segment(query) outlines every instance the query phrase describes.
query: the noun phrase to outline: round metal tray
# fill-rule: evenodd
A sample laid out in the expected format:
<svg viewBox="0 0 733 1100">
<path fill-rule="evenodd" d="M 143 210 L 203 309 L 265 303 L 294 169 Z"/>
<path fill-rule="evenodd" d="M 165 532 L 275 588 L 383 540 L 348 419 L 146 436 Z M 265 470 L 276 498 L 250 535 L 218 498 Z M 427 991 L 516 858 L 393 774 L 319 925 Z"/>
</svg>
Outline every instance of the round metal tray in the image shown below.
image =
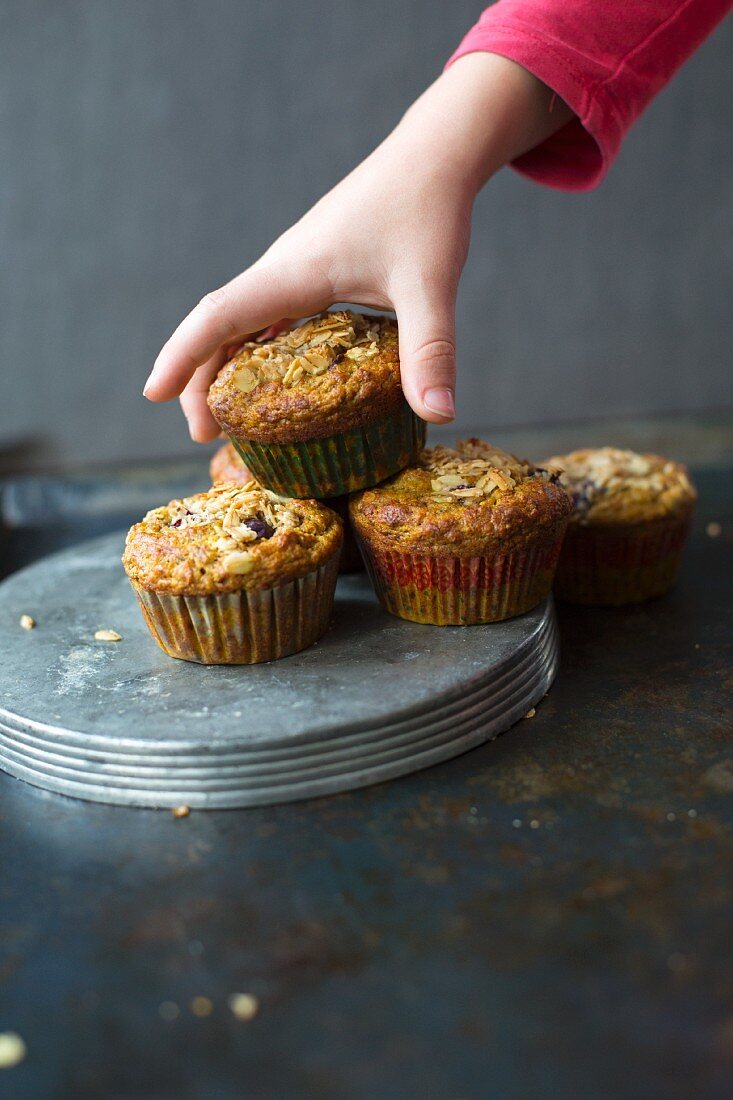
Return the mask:
<svg viewBox="0 0 733 1100">
<path fill-rule="evenodd" d="M 382 611 L 365 576 L 339 578 L 332 628 L 315 647 L 266 665 L 207 667 L 169 659 L 149 636 L 119 561 L 125 536 L 113 535 L 87 542 L 30 566 L 0 584 L 0 768 L 34 785 L 79 798 L 138 806 L 221 808 L 277 803 L 352 789 L 399 776 L 455 756 L 504 732 L 544 695 L 555 676 L 558 657 L 557 627 L 551 600 L 515 620 L 486 626 L 438 628 L 404 622 Z M 117 644 L 94 641 L 96 629 L 113 629 L 123 636 Z M 20 628 L 20 615 L 30 614 L 38 623 L 33 631 Z"/>
</svg>

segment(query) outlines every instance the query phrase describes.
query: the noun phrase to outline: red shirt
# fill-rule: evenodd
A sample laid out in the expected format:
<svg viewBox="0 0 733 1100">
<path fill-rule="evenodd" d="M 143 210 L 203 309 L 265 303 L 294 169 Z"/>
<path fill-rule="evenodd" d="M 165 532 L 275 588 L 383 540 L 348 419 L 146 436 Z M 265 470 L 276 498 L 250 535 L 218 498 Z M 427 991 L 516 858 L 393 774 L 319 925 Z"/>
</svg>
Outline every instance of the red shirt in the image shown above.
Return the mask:
<svg viewBox="0 0 733 1100">
<path fill-rule="evenodd" d="M 733 6 L 732 0 L 500 0 L 485 11 L 476 25 L 471 29 L 447 64 L 468 53 L 484 50 L 516 61 L 555 91 L 578 117 L 548 140 L 516 160 L 513 166 L 524 174 L 546 185 L 571 190 L 589 190 L 602 180 L 618 152 L 625 135 L 641 112 Z"/>
</svg>

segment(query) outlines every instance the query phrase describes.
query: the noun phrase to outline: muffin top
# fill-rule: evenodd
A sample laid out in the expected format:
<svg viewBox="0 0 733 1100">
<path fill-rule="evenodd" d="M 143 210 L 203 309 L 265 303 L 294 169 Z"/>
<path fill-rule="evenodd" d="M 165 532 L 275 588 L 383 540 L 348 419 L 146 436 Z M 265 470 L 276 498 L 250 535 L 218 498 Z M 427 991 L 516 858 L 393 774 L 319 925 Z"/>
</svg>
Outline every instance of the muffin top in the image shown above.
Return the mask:
<svg viewBox="0 0 733 1100">
<path fill-rule="evenodd" d="M 507 547 L 536 536 L 538 527 L 552 527 L 564 521 L 572 509 L 571 500 L 554 475 L 478 439 L 457 442 L 456 448 L 440 446 L 422 451 L 419 465 L 408 468 L 380 486 L 355 495 L 351 503 L 351 515 L 355 526 L 372 543 L 385 549 L 468 556 L 486 553 L 493 546 Z"/>
<path fill-rule="evenodd" d="M 252 480 L 252 476 L 249 472 L 242 459 L 230 441 L 220 447 L 213 455 L 210 461 L 209 468 L 212 484 L 231 482 L 242 485 Z"/>
<path fill-rule="evenodd" d="M 340 518 L 314 500 L 283 499 L 251 480 L 244 487 L 231 482 L 213 486 L 210 490 L 150 511 L 141 522 L 130 528 L 122 561 L 130 580 L 147 590 L 176 595 L 217 595 L 241 590 L 272 588 L 311 572 L 339 551 L 343 538 Z"/>
<path fill-rule="evenodd" d="M 655 454 L 642 454 L 610 447 L 585 449 L 546 459 L 545 466 L 550 470 L 562 471 L 559 478 L 574 500 L 574 509 L 571 522 L 582 525 L 633 524 L 666 518 L 692 506 L 697 495 L 685 467 Z"/>
<path fill-rule="evenodd" d="M 222 369 L 209 390 L 208 403 L 214 417 L 228 434 L 262 443 L 292 443 L 316 439 L 366 425 L 393 411 L 403 399 L 400 377 L 397 324 L 386 317 L 364 316 L 350 311 L 326 312 L 263 343 L 247 342 Z"/>
</svg>

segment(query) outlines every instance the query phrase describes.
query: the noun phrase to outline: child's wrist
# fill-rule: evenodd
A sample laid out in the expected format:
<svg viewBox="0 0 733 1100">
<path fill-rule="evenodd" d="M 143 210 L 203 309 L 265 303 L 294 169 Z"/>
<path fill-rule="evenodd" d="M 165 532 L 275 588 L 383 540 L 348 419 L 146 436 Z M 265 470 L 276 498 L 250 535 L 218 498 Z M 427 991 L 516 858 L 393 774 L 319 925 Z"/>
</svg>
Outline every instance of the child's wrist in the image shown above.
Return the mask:
<svg viewBox="0 0 733 1100">
<path fill-rule="evenodd" d="M 411 147 L 415 156 L 431 157 L 433 168 L 455 175 L 474 196 L 500 168 L 548 138 L 572 119 L 572 111 L 550 89 L 520 65 L 494 54 L 474 53 L 459 59 L 408 110 L 394 133 L 409 154 Z"/>
</svg>

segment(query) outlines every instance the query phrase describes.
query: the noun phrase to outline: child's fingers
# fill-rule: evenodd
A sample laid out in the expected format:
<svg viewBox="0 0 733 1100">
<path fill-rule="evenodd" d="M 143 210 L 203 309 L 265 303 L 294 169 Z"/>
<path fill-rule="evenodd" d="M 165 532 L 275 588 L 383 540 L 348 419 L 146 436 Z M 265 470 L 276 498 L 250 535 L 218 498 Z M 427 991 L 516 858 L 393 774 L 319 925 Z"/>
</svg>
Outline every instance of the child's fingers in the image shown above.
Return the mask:
<svg viewBox="0 0 733 1100">
<path fill-rule="evenodd" d="M 434 423 L 444 423 L 454 419 L 456 366 L 455 341 L 455 291 L 449 287 L 444 289 L 420 287 L 400 296 L 396 295 L 395 308 L 398 317 L 400 355 L 403 390 L 410 405 L 421 418 Z"/>
<path fill-rule="evenodd" d="M 214 440 L 219 436 L 221 429 L 214 419 L 208 407 L 206 398 L 211 384 L 228 357 L 227 349 L 221 349 L 197 370 L 180 395 L 180 403 L 188 424 L 189 432 L 194 441 L 204 443 Z"/>
<path fill-rule="evenodd" d="M 294 268 L 281 261 L 268 266 L 251 268 L 221 288 L 205 296 L 194 309 L 181 323 L 160 352 L 144 390 L 146 396 L 155 401 L 168 400 L 183 390 L 198 367 L 207 361 L 224 344 L 230 345 L 245 334 L 258 332 L 287 315 L 303 316 L 323 308 L 329 297 L 327 280 L 319 276 L 316 265 Z"/>
</svg>

